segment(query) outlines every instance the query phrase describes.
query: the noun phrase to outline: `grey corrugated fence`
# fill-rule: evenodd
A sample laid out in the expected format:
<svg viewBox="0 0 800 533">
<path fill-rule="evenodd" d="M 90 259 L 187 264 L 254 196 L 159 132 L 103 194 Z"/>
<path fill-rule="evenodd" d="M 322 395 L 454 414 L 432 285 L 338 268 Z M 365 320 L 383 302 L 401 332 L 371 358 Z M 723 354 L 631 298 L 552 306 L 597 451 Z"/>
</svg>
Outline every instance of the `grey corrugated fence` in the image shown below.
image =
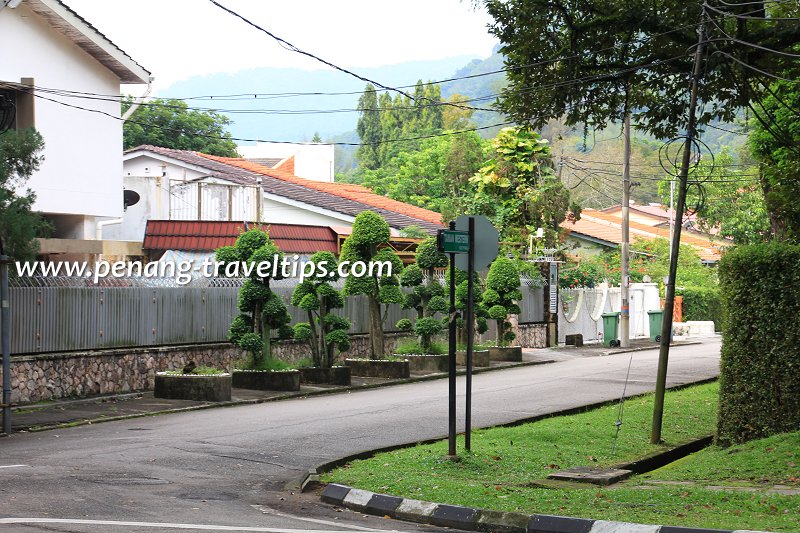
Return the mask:
<svg viewBox="0 0 800 533">
<path fill-rule="evenodd" d="M 97 285 L 82 279 L 62 278 L 17 280 L 10 289 L 11 319 L 11 352 L 18 354 L 86 350 L 138 346 L 151 346 L 225 341 L 231 320 L 237 315 L 237 295 L 241 280 L 198 280 L 181 288 L 166 280 L 116 279 Z M 351 333 L 366 333 L 368 329 L 368 307 L 364 296 L 346 298 L 345 308 L 339 312 L 352 322 Z M 525 297 L 519 322 L 541 321 L 541 288 L 522 287 Z M 414 316 L 412 311 L 401 309 L 399 305 L 390 305 L 385 326 L 390 332 L 400 318 Z M 288 304 L 295 283 L 292 279 L 274 283 L 273 289 Z M 308 320 L 305 311 L 288 305 L 294 323 Z"/>
</svg>

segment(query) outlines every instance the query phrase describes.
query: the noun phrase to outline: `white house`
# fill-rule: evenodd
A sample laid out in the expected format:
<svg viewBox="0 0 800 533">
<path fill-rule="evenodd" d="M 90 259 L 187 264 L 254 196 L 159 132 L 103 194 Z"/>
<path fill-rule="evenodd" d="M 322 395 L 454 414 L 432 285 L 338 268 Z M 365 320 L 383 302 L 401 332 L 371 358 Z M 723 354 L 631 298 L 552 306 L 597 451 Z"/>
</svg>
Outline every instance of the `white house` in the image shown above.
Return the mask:
<svg viewBox="0 0 800 533">
<path fill-rule="evenodd" d="M 381 196 L 360 185 L 324 182 L 301 178 L 284 170 L 271 168 L 240 158 L 217 157 L 197 152 L 149 146 L 141 146 L 124 152 L 124 187 L 137 193 L 142 199 L 123 214 L 123 224 L 105 227 L 104 234 L 107 238 L 143 241 L 148 220 L 240 221 L 334 227 L 347 234 L 358 212 L 369 210 L 379 213 L 386 219 L 396 236 L 406 227 L 416 226 L 432 234 L 442 227 L 438 213 Z"/>
<path fill-rule="evenodd" d="M 123 213 L 122 144 L 122 125 L 119 100 L 120 84 L 146 84 L 151 81 L 150 74 L 82 17 L 59 0 L 16 0 L 0 3 L 0 89 L 16 103 L 16 128 L 34 127 L 42 134 L 45 144 L 43 164 L 27 184 L 37 195 L 34 208 L 44 214 L 55 226 L 55 238 L 42 241 L 42 253 L 68 252 L 78 255 L 107 252 L 95 240 L 98 220 L 121 217 Z M 100 100 L 92 95 L 103 95 Z"/>
</svg>

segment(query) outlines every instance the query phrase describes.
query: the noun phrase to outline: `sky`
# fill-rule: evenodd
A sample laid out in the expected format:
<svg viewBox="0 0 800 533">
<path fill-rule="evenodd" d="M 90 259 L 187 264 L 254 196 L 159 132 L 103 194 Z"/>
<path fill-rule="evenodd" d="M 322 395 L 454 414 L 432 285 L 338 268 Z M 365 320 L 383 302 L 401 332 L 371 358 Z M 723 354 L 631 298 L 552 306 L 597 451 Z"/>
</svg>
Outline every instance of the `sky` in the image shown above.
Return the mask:
<svg viewBox="0 0 800 533">
<path fill-rule="evenodd" d="M 491 19 L 485 11 L 473 9 L 471 0 L 405 0 L 398 2 L 383 0 L 345 0 L 338 2 L 327 0 L 217 0 L 222 4 L 296 46 L 343 67 L 351 69 L 389 65 L 410 61 L 469 55 L 481 58 L 489 56 L 497 40 L 485 29 Z M 311 70 L 325 68 L 322 64 L 281 47 L 275 40 L 205 0 L 62 0 L 155 76 L 155 93 L 178 81 L 193 76 L 222 72 L 229 73 L 259 67 L 289 67 Z"/>
</svg>

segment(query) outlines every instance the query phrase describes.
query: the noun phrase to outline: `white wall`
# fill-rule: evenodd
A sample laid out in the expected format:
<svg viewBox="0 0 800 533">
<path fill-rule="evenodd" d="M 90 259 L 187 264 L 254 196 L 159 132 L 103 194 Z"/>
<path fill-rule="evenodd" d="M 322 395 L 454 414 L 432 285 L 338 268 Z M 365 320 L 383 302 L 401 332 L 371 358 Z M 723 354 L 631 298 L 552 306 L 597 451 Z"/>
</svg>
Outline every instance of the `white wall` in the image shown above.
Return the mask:
<svg viewBox="0 0 800 533">
<path fill-rule="evenodd" d="M 238 146 L 237 151 L 245 158 L 263 158 L 268 157 L 284 159 L 295 155 L 295 176 L 317 181 L 334 182 L 334 146 L 330 144 L 312 144 L 298 145 L 279 143 L 260 142 L 253 146 Z"/>
<path fill-rule="evenodd" d="M 117 217 L 122 215 L 122 122 L 101 114 L 74 109 L 40 98 L 35 98 L 35 126 L 45 141 L 45 161 L 27 184 L 38 195 L 34 208 L 45 213 Z M 46 24 L 23 4 L 15 9 L 5 8 L 0 13 L 0 48 L 3 52 L 0 64 L 0 80 L 18 83 L 25 77 L 33 78 L 36 86 L 106 94 L 119 94 L 119 81 L 117 77 L 69 40 Z M 104 112 L 116 117 L 120 114 L 119 104 L 115 102 L 62 97 L 38 92 L 41 96 Z M 82 238 L 94 238 L 93 227 L 84 226 Z"/>
<path fill-rule="evenodd" d="M 262 218 L 264 222 L 273 223 L 298 224 L 304 225 L 341 226 L 351 227 L 354 218 L 344 215 L 332 215 L 309 210 L 314 209 L 309 206 L 304 208 L 300 206 L 278 199 L 265 197 L 262 206 Z"/>
</svg>

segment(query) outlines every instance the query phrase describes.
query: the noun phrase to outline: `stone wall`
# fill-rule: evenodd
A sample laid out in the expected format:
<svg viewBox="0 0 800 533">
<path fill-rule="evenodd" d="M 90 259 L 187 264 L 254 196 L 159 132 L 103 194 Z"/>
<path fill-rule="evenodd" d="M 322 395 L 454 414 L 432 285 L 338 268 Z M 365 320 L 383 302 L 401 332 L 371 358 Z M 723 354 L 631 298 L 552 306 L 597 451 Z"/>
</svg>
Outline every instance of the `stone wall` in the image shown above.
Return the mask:
<svg viewBox="0 0 800 533">
<path fill-rule="evenodd" d="M 60 398 L 124 393 L 153 390 L 156 372 L 181 369 L 191 361 L 200 366 L 206 365 L 230 371 L 232 362 L 243 357 L 242 350 L 229 343 L 212 343 L 208 344 L 119 349 L 20 356 L 11 357 L 11 403 L 24 404 Z M 273 345 L 275 356 L 290 363 L 311 357 L 308 345 L 297 341 L 284 341 Z M 369 337 L 365 335 L 353 335 L 351 349 L 346 353 L 346 357 L 369 356 Z M 397 341 L 404 335 L 386 334 L 387 355 L 392 352 Z"/>
<path fill-rule="evenodd" d="M 515 329 L 517 334 L 515 342 L 518 345 L 524 348 L 542 348 L 546 347 L 546 324 L 540 323 L 530 323 L 528 324 L 518 324 Z"/>
</svg>

